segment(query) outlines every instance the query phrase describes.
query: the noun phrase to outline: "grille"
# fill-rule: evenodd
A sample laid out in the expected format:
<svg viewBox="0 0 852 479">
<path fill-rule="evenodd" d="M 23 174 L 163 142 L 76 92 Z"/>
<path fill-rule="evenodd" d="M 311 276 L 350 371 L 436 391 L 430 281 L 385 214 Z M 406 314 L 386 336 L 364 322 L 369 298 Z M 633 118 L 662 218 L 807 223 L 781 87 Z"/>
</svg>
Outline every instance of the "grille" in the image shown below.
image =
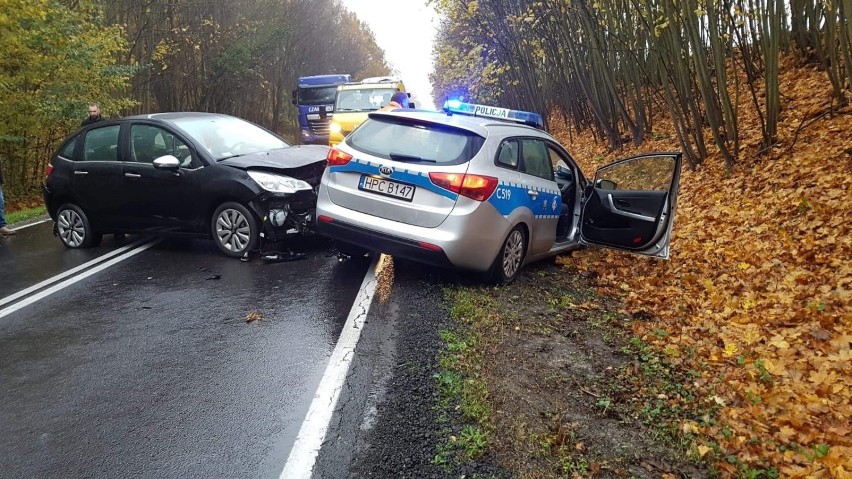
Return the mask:
<svg viewBox="0 0 852 479">
<path fill-rule="evenodd" d="M 311 131 L 313 134 L 321 136 L 329 136 L 329 130 L 330 118 L 323 118 L 325 119 L 308 120 L 308 124 Z"/>
</svg>

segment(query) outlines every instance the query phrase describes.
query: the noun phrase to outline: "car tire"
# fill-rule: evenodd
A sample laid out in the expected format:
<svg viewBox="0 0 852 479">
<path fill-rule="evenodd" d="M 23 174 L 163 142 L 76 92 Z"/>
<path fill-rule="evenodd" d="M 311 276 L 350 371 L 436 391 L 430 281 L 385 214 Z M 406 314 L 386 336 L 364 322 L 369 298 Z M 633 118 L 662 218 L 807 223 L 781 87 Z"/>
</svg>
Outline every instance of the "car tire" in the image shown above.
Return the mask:
<svg viewBox="0 0 852 479">
<path fill-rule="evenodd" d="M 68 203 L 60 206 L 56 213 L 56 233 L 65 246 L 72 249 L 83 248 L 89 248 L 97 246 L 101 243 L 102 235 L 94 230 L 88 217 L 82 209 L 73 204 Z"/>
<path fill-rule="evenodd" d="M 500 285 L 509 284 L 515 280 L 519 274 L 524 261 L 527 247 L 527 242 L 523 227 L 519 225 L 510 231 L 503 243 L 492 265 L 490 272 L 490 279 L 492 283 Z"/>
<path fill-rule="evenodd" d="M 226 202 L 219 206 L 213 213 L 211 223 L 211 231 L 215 244 L 223 254 L 230 257 L 239 258 L 256 249 L 259 239 L 259 227 L 258 222 L 252 213 L 242 204 L 234 202 Z"/>
<path fill-rule="evenodd" d="M 365 258 L 369 251 L 368 249 L 354 245 L 349 243 L 341 242 L 336 242 L 336 248 L 339 254 L 347 255 L 351 259 L 361 259 Z"/>
</svg>

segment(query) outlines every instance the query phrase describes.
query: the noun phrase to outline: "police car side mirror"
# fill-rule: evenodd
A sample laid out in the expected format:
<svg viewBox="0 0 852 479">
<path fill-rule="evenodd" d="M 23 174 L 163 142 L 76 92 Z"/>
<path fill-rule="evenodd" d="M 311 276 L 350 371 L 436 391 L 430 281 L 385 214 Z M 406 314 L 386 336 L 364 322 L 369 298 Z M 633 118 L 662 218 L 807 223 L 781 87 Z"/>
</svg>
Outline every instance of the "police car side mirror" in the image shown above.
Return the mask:
<svg viewBox="0 0 852 479">
<path fill-rule="evenodd" d="M 600 179 L 595 182 L 595 187 L 600 189 L 607 190 L 616 190 L 617 186 L 615 182 L 608 180 Z"/>
</svg>

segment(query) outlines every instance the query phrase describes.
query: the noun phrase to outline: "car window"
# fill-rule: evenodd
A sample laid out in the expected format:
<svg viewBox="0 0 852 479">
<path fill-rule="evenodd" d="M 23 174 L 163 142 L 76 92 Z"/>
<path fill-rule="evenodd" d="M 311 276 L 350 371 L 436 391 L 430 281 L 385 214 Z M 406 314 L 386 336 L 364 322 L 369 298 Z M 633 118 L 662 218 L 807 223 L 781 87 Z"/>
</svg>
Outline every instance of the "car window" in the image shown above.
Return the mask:
<svg viewBox="0 0 852 479">
<path fill-rule="evenodd" d="M 674 166 L 675 158 L 666 156 L 649 156 L 642 158 L 635 158 L 628 161 L 619 162 L 599 169 L 595 180 L 595 184 L 605 189 L 628 191 L 666 191 L 670 189 L 675 169 Z"/>
<path fill-rule="evenodd" d="M 118 161 L 118 144 L 120 125 L 112 125 L 93 129 L 87 132 L 84 142 L 84 148 L 83 161 Z"/>
<path fill-rule="evenodd" d="M 69 141 L 65 144 L 59 153 L 59 157 L 60 156 L 67 159 L 73 159 L 73 156 L 77 141 L 77 137 L 74 137 Z"/>
<path fill-rule="evenodd" d="M 519 144 L 515 139 L 503 142 L 498 153 L 497 162 L 499 165 L 514 169 L 517 169 L 518 163 Z"/>
<path fill-rule="evenodd" d="M 172 133 L 159 127 L 141 124 L 136 124 L 131 126 L 131 161 L 142 163 L 152 163 L 156 159 L 165 155 L 175 156 L 181 163 L 181 167 L 194 167 L 191 152 L 188 146 Z"/>
<path fill-rule="evenodd" d="M 214 159 L 219 160 L 236 156 L 258 152 L 285 148 L 289 146 L 285 141 L 266 130 L 250 122 L 238 118 L 218 115 L 214 116 L 179 118 L 170 122 L 195 140 L 203 148 L 207 150 Z"/>
<path fill-rule="evenodd" d="M 476 155 L 484 142 L 483 138 L 473 133 L 453 128 L 443 128 L 439 125 L 423 124 L 414 124 L 400 121 L 372 118 L 366 121 L 347 138 L 347 143 L 358 150 L 379 157 L 409 162 L 418 162 L 442 164 L 458 164 L 468 161 Z"/>
<path fill-rule="evenodd" d="M 532 139 L 521 140 L 522 148 L 522 158 L 523 160 L 522 171 L 531 175 L 548 180 L 553 178 L 553 167 L 550 162 L 550 158 L 544 141 Z"/>
<path fill-rule="evenodd" d="M 338 91 L 335 106 L 335 111 L 343 112 L 364 111 L 375 111 L 388 104 L 391 97 L 396 90 L 392 88 L 375 89 L 375 88 L 343 90 Z"/>
</svg>

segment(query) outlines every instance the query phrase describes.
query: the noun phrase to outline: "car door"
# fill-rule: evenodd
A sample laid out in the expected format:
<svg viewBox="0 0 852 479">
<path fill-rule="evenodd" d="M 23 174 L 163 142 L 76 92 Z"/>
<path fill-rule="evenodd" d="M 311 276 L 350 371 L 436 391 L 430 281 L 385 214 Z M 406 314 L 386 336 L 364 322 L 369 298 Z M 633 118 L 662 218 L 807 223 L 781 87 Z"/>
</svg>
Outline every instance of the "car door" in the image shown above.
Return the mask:
<svg viewBox="0 0 852 479">
<path fill-rule="evenodd" d="M 122 165 L 119 145 L 121 124 L 113 124 L 90 129 L 83 136 L 81 149 L 73 164 L 73 169 L 70 181 L 71 202 L 76 203 L 86 213 L 96 229 L 111 229 L 120 221 L 123 202 L 120 196 L 120 187 L 122 176 Z"/>
<path fill-rule="evenodd" d="M 682 153 L 655 153 L 636 156 L 602 167 L 596 173 L 595 180 L 585 188 L 580 220 L 581 243 L 653 256 L 668 258 L 670 237 L 676 205 L 682 159 Z"/>
<path fill-rule="evenodd" d="M 129 125 L 128 140 L 128 161 L 124 163 L 123 178 L 123 188 L 126 199 L 126 211 L 129 228 L 133 230 L 144 230 L 154 232 L 184 232 L 197 230 L 198 203 L 194 197 L 195 193 L 193 174 L 201 165 L 197 155 L 183 139 L 170 130 L 158 125 L 137 122 Z M 181 166 L 177 171 L 154 168 L 154 160 L 166 155 L 174 156 L 181 162 Z"/>
<path fill-rule="evenodd" d="M 555 240 L 556 227 L 561 209 L 561 196 L 553 176 L 553 166 L 550 161 L 547 145 L 544 140 L 536 138 L 520 138 L 519 142 L 521 147 L 521 161 L 519 166 L 520 182 L 524 190 L 523 198 L 525 203 L 533 214 L 532 224 L 530 226 L 530 254 L 535 255 L 549 251 Z"/>
</svg>

